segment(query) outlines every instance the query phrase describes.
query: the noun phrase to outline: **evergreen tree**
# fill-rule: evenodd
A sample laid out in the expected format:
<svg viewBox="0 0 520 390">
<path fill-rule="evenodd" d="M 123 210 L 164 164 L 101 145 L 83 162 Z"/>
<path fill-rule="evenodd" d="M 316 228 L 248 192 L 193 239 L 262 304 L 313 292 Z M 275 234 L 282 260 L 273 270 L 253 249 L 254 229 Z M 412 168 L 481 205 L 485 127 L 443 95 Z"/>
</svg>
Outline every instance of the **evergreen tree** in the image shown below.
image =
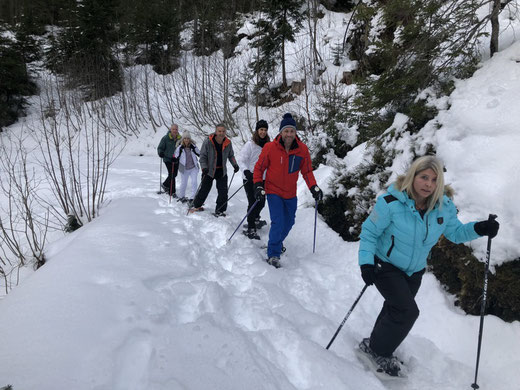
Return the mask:
<svg viewBox="0 0 520 390">
<path fill-rule="evenodd" d="M 26 64 L 25 65 L 23 54 L 17 49 L 16 42 L 4 37 L 2 29 L 0 27 L 0 132 L 3 126 L 7 126 L 15 122 L 18 117 L 24 113 L 24 109 L 27 103 L 25 96 L 31 95 L 36 92 L 36 86 L 31 80 Z"/>
<path fill-rule="evenodd" d="M 195 52 L 198 55 L 209 55 L 219 49 L 218 35 L 220 31 L 219 27 L 221 19 L 220 16 L 220 5 L 216 2 L 204 1 L 196 7 L 195 12 L 192 41 Z"/>
<path fill-rule="evenodd" d="M 304 13 L 302 9 L 303 0 L 263 0 L 261 3 L 262 12 L 261 16 L 254 24 L 258 30 L 257 37 L 252 46 L 259 49 L 258 55 L 252 65 L 253 70 L 258 74 L 262 73 L 266 73 L 270 75 L 274 74 L 276 65 L 281 64 L 282 68 L 282 88 L 287 88 L 287 80 L 285 64 L 285 42 L 295 42 L 295 34 L 302 28 L 304 17 Z"/>
<path fill-rule="evenodd" d="M 177 59 L 179 55 L 180 47 L 180 31 L 181 29 L 179 13 L 175 4 L 167 0 L 134 0 L 132 8 L 128 10 L 125 23 L 123 25 L 123 34 L 130 48 L 130 52 L 137 55 L 137 62 L 145 64 L 151 64 L 156 72 L 162 74 L 171 73 L 177 66 Z"/>
<path fill-rule="evenodd" d="M 359 142 L 363 142 L 382 133 L 392 123 L 395 113 L 400 112 L 410 116 L 410 131 L 415 132 L 421 129 L 427 121 L 435 116 L 436 110 L 428 105 L 425 99 L 417 99 L 420 93 L 428 88 L 434 96 L 449 93 L 453 78 L 464 78 L 470 76 L 475 69 L 478 59 L 477 44 L 483 24 L 476 16 L 481 2 L 460 0 L 449 2 L 442 0 L 391 0 L 359 5 L 355 18 L 357 27 L 351 40 L 351 56 L 358 61 L 359 65 L 357 72 L 359 91 L 349 112 L 350 124 L 359 126 L 360 135 Z M 380 18 L 377 33 L 369 31 L 375 17 Z"/>
<path fill-rule="evenodd" d="M 78 3 L 71 13 L 72 17 L 69 26 L 51 42 L 51 47 L 47 54 L 47 63 L 50 68 L 65 75 L 71 87 L 79 87 L 83 89 L 87 100 L 91 100 L 112 95 L 122 89 L 122 80 L 120 64 L 112 52 L 117 41 L 116 27 L 116 8 L 119 0 L 84 0 Z"/>
</svg>

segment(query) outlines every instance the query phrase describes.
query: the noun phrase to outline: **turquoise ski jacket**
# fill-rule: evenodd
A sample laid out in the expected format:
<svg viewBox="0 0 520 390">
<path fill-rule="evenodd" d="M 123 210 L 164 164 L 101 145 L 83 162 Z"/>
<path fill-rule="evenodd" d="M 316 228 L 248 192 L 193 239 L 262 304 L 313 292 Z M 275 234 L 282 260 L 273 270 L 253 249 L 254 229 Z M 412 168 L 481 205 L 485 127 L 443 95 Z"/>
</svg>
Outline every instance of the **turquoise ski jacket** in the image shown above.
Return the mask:
<svg viewBox="0 0 520 390">
<path fill-rule="evenodd" d="M 455 243 L 461 243 L 481 237 L 474 230 L 474 222 L 463 224 L 457 219 L 457 210 L 451 199 L 445 194 L 442 199 L 442 207 L 438 204 L 422 217 L 415 207 L 415 201 L 409 197 L 406 191 L 398 191 L 392 184 L 386 193 L 378 197 L 375 207 L 362 225 L 362 231 L 360 236 L 359 265 L 368 264 L 374 264 L 374 256 L 378 257 L 383 261 L 390 263 L 410 275 L 425 268 L 430 250 L 438 241 L 441 235 Z"/>
</svg>

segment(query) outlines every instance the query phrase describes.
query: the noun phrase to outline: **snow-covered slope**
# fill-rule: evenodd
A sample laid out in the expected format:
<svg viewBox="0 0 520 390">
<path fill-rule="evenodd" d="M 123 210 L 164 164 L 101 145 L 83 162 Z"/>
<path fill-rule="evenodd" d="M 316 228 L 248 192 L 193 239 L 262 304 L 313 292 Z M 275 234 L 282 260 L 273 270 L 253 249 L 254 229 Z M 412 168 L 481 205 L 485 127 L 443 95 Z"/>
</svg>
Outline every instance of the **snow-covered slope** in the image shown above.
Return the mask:
<svg viewBox="0 0 520 390">
<path fill-rule="evenodd" d="M 299 183 L 299 204 L 296 225 L 285 243 L 288 252 L 282 257 L 283 268 L 278 270 L 263 262 L 264 251 L 258 247 L 266 241 L 267 229 L 262 230 L 262 242 L 252 242 L 239 233 L 228 242 L 230 236 L 245 214 L 245 195 L 241 192 L 230 201 L 228 217 L 216 219 L 209 211 L 187 216 L 185 206 L 155 193 L 158 181 L 157 160 L 151 157 L 122 156 L 118 161 L 110 185 L 111 202 L 98 219 L 50 246 L 48 263 L 0 302 L 0 311 L 4 320 L 0 322 L 0 384 L 12 384 L 15 390 L 86 389 L 101 390 L 162 389 L 217 390 L 268 389 L 466 389 L 472 382 L 479 318 L 466 315 L 455 309 L 432 275 L 426 275 L 418 297 L 422 314 L 411 334 L 397 351 L 410 369 L 409 379 L 383 384 L 358 361 L 352 350 L 360 339 L 368 334 L 382 302 L 374 287 L 368 289 L 329 351 L 325 347 L 362 287 L 356 256 L 358 244 L 345 242 L 318 219 L 316 254 L 312 253 L 314 214 L 312 199 L 303 182 Z M 510 324 L 487 317 L 479 380 L 482 389 L 516 389 L 520 327 L 518 323 Z M 329 170 L 324 167 L 317 172 L 319 184 L 325 181 Z M 216 195 L 212 193 L 206 205 L 212 210 Z M 237 189 L 241 183 L 235 178 L 230 190 Z M 269 221 L 268 210 L 261 215 Z"/>
</svg>

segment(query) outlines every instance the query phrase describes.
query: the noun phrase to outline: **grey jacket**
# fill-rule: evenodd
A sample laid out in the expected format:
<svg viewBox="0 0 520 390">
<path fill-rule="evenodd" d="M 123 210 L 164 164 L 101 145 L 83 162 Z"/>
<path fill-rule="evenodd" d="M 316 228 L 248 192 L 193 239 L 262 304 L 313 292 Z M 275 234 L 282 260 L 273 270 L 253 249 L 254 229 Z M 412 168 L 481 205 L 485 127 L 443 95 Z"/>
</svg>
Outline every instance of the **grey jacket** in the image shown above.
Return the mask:
<svg viewBox="0 0 520 390">
<path fill-rule="evenodd" d="M 213 178 L 215 174 L 216 168 L 217 156 L 217 152 L 213 142 L 213 138 L 215 137 L 215 134 L 211 134 L 203 143 L 200 152 L 199 162 L 202 170 L 207 167 L 208 171 L 208 175 Z M 234 156 L 234 153 L 231 141 L 226 137 L 223 142 L 222 149 L 223 171 L 224 177 L 227 173 L 226 166 L 226 160 L 229 160 L 233 167 L 239 167 Z"/>
</svg>

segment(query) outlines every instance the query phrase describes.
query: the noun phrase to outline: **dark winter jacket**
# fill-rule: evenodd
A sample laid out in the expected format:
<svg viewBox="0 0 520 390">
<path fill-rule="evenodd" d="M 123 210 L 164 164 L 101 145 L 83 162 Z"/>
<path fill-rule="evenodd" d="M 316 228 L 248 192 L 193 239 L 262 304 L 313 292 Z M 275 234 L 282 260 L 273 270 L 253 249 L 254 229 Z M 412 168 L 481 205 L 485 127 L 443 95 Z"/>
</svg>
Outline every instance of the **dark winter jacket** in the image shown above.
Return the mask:
<svg viewBox="0 0 520 390">
<path fill-rule="evenodd" d="M 474 222 L 463 224 L 457 219 L 457 210 L 449 196 L 444 195 L 442 199 L 442 207 L 438 204 L 422 217 L 416 209 L 414 200 L 409 197 L 406 191 L 400 191 L 392 184 L 386 193 L 378 197 L 375 207 L 363 224 L 360 237 L 359 264 L 374 264 L 374 255 L 400 269 L 409 275 L 422 270 L 426 267 L 427 258 L 431 249 L 437 242 L 442 234 L 453 243 L 461 243 L 481 237 L 474 230 Z"/>
<path fill-rule="evenodd" d="M 280 135 L 278 135 L 273 141 L 266 144 L 263 148 L 254 169 L 253 179 L 254 183 L 261 183 L 263 179 L 263 173 L 267 170 L 265 177 L 265 192 L 268 194 L 275 194 L 285 199 L 294 198 L 296 195 L 298 176 L 300 171 L 309 188 L 316 184 L 312 169 L 311 158 L 307 146 L 296 137 L 287 154 Z"/>
<path fill-rule="evenodd" d="M 213 141 L 215 134 L 211 134 L 203 143 L 200 152 L 199 162 L 202 170 L 206 168 L 208 169 L 208 174 L 210 177 L 214 177 L 216 169 L 217 157 L 217 153 L 216 148 Z M 222 147 L 223 175 L 225 176 L 227 172 L 226 165 L 226 160 L 229 160 L 233 167 L 238 167 L 237 161 L 234 156 L 234 153 L 231 141 L 227 137 L 223 139 Z"/>
<path fill-rule="evenodd" d="M 181 140 L 181 137 L 178 133 L 176 141 L 172 136 L 170 130 L 161 140 L 157 149 L 158 155 L 163 158 L 164 163 L 172 163 L 174 157 L 175 151 Z"/>
</svg>

